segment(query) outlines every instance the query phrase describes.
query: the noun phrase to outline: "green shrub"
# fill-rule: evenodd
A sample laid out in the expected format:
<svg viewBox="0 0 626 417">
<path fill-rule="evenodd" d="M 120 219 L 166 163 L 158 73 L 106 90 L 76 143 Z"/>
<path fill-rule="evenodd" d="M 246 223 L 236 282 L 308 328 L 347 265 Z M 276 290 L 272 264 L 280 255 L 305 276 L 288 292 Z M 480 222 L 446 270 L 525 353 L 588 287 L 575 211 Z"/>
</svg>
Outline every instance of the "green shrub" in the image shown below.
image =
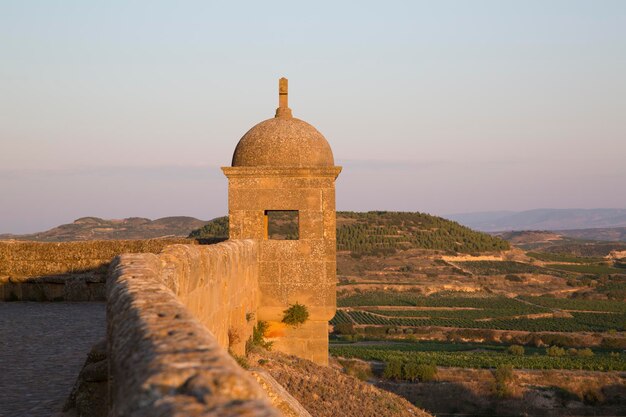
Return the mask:
<svg viewBox="0 0 626 417">
<path fill-rule="evenodd" d="M 356 332 L 352 323 L 339 323 L 334 326 L 334 333 L 344 335 L 354 335 Z"/>
<path fill-rule="evenodd" d="M 558 357 L 565 356 L 566 353 L 564 349 L 560 347 L 556 346 L 551 346 L 547 348 L 546 349 L 546 354 L 549 356 L 554 357 Z"/>
<path fill-rule="evenodd" d="M 415 362 L 407 362 L 402 368 L 402 375 L 403 379 L 410 381 L 416 381 L 418 378 L 418 368 L 419 364 Z"/>
<path fill-rule="evenodd" d="M 294 326 L 298 326 L 302 324 L 308 320 L 309 316 L 308 308 L 304 305 L 300 304 L 297 301 L 295 304 L 291 304 L 287 309 L 283 311 L 284 315 L 283 316 L 282 322 L 289 325 Z"/>
<path fill-rule="evenodd" d="M 423 382 L 435 380 L 437 373 L 437 366 L 430 364 L 420 364 L 417 366 L 418 374 L 418 379 Z"/>
<path fill-rule="evenodd" d="M 583 357 L 590 357 L 594 356 L 594 352 L 589 348 L 584 348 L 586 349 L 580 349 L 578 352 L 578 356 Z"/>
<path fill-rule="evenodd" d="M 522 356 L 525 354 L 525 350 L 523 346 L 517 345 L 511 345 L 507 350 L 509 354 L 511 354 L 517 356 Z"/>
<path fill-rule="evenodd" d="M 388 327 L 382 326 L 378 327 L 368 326 L 363 329 L 365 334 L 367 335 L 374 336 L 383 336 L 387 334 L 389 329 Z"/>
<path fill-rule="evenodd" d="M 392 379 L 397 380 L 402 379 L 403 375 L 402 368 L 402 360 L 393 358 L 386 362 L 383 374 L 383 377 L 387 379 Z"/>
<path fill-rule="evenodd" d="M 402 379 L 413 382 L 418 380 L 423 382 L 428 381 L 434 380 L 437 374 L 437 366 L 429 364 L 425 364 L 413 361 L 409 361 L 402 366 Z"/>
</svg>

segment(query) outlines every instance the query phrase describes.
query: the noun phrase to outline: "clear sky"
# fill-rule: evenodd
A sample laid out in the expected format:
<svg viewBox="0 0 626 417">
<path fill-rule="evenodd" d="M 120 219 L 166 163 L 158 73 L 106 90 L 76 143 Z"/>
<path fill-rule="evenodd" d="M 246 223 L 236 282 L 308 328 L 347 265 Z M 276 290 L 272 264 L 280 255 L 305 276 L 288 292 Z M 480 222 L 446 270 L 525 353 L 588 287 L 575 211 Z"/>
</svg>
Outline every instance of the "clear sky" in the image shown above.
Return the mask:
<svg viewBox="0 0 626 417">
<path fill-rule="evenodd" d="M 0 1 L 0 232 L 35 232 L 88 215 L 109 218 L 191 215 L 205 220 L 227 213 L 227 180 L 218 168 L 229 164 L 236 142 L 253 124 L 273 116 L 277 101 L 277 79 L 284 75 L 290 79 L 290 104 L 295 116 L 314 124 L 330 141 L 337 163 L 345 167 L 337 182 L 339 210 L 410 210 L 439 214 L 491 210 L 519 210 L 543 207 L 563 208 L 626 207 L 626 1 L 589 0 L 449 1 L 248 1 Z"/>
</svg>

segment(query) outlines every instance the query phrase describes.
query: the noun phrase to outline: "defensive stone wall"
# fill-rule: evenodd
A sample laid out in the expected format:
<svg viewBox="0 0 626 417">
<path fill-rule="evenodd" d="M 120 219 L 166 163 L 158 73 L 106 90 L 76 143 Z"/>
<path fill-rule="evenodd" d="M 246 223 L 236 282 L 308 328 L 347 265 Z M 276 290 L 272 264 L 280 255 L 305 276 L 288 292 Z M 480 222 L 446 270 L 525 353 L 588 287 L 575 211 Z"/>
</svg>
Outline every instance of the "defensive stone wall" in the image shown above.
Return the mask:
<svg viewBox="0 0 626 417">
<path fill-rule="evenodd" d="M 107 282 L 107 312 L 109 375 L 111 383 L 109 390 L 110 416 L 177 416 L 222 415 L 279 416 L 256 381 L 238 366 L 225 349 L 241 354 L 254 325 L 258 298 L 258 247 L 254 240 L 238 240 L 207 246 L 175 245 L 166 248 L 159 254 L 125 254 L 117 257 L 111 265 Z"/>
<path fill-rule="evenodd" d="M 174 245 L 166 247 L 158 256 L 161 262 L 161 278 L 164 283 L 200 322 L 206 326 L 216 338 L 221 346 L 230 349 L 235 353 L 241 355 L 245 353 L 245 343 L 252 334 L 252 330 L 256 322 L 259 296 L 258 271 L 258 243 L 252 240 L 230 240 L 218 244 L 206 246 L 194 245 Z"/>
<path fill-rule="evenodd" d="M 92 241 L 50 243 L 46 242 L 18 241 L 0 241 L 0 301 L 104 301 L 105 293 L 104 289 L 106 272 L 112 259 L 121 253 L 158 253 L 168 245 L 185 243 L 192 244 L 196 241 L 189 239 L 150 239 L 144 240 Z"/>
</svg>

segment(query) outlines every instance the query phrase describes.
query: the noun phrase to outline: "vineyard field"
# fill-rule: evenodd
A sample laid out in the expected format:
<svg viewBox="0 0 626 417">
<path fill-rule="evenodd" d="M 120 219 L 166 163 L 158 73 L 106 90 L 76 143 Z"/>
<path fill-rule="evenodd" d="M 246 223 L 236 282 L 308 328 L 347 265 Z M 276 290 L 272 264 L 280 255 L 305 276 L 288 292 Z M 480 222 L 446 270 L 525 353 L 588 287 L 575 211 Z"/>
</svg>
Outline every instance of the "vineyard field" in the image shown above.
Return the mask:
<svg viewBox="0 0 626 417">
<path fill-rule="evenodd" d="M 515 299 L 502 296 L 473 296 L 461 295 L 458 293 L 447 294 L 443 293 L 433 296 L 426 297 L 420 294 L 409 292 L 394 292 L 372 291 L 365 293 L 357 294 L 341 297 L 337 301 L 338 307 L 371 306 L 402 306 L 425 307 L 456 307 L 511 311 L 515 314 L 530 314 L 548 310 L 538 307 L 532 306 Z"/>
<path fill-rule="evenodd" d="M 385 317 L 365 311 L 354 310 L 347 313 L 354 323 L 361 325 L 422 327 L 474 328 L 479 329 L 512 330 L 538 332 L 593 332 L 622 331 L 626 330 L 626 314 L 612 313 L 599 314 L 595 313 L 574 313 L 572 318 L 561 317 L 553 318 L 538 318 L 534 319 L 524 318 L 511 319 L 503 318 L 486 321 L 474 320 L 466 317 L 448 318 L 407 318 Z"/>
<path fill-rule="evenodd" d="M 470 320 L 508 317 L 529 314 L 537 314 L 549 312 L 546 308 L 537 307 L 526 305 L 521 305 L 522 308 L 516 309 L 469 309 L 447 310 L 399 310 L 365 309 L 363 310 L 371 313 L 388 317 L 403 318 L 427 318 L 460 319 L 472 319 Z"/>
<path fill-rule="evenodd" d="M 565 310 L 596 311 L 603 312 L 611 312 L 626 313 L 626 303 L 621 301 L 603 300 L 568 299 L 548 297 L 530 297 L 526 296 L 520 298 L 535 304 L 550 308 L 555 308 Z"/>
<path fill-rule="evenodd" d="M 387 362 L 396 358 L 404 362 L 414 362 L 445 367 L 478 368 L 495 368 L 501 365 L 510 365 L 518 369 L 557 369 L 603 371 L 626 371 L 626 361 L 623 354 L 598 353 L 590 357 L 579 357 L 567 356 L 555 357 L 537 353 L 532 355 L 516 356 L 496 350 L 487 350 L 483 348 L 471 351 L 449 350 L 440 350 L 432 351 L 415 349 L 411 350 L 406 348 L 393 346 L 388 347 L 344 346 L 331 345 L 330 351 L 333 356 Z"/>
<path fill-rule="evenodd" d="M 559 276 L 563 276 L 563 272 L 549 270 L 549 269 L 520 262 L 510 261 L 463 261 L 453 263 L 463 269 L 470 272 L 475 275 L 491 276 L 492 275 L 519 274 L 539 274 Z"/>
<path fill-rule="evenodd" d="M 597 263 L 606 261 L 601 257 L 586 257 L 569 255 L 556 253 L 536 252 L 527 252 L 527 256 L 541 261 L 548 262 L 573 263 L 581 264 L 585 264 L 595 262 Z"/>
<path fill-rule="evenodd" d="M 614 274 L 626 274 L 626 270 L 622 269 L 615 268 L 605 265 L 581 264 L 550 264 L 548 267 L 552 269 L 587 274 L 603 275 Z"/>
</svg>

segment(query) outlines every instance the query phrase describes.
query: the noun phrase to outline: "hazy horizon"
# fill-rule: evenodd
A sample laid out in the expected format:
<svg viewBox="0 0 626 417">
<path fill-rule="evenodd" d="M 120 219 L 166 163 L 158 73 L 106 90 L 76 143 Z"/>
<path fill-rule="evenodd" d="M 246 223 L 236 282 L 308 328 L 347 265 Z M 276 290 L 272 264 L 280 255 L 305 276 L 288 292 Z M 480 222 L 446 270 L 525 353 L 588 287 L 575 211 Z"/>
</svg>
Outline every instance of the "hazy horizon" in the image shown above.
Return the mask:
<svg viewBox="0 0 626 417">
<path fill-rule="evenodd" d="M 439 215 L 485 211 L 520 211 L 537 208 L 625 208 L 626 142 L 626 1 L 554 1 L 548 2 L 448 1 L 434 2 L 319 2 L 309 6 L 277 1 L 245 5 L 192 1 L 180 3 L 72 2 L 4 2 L 0 4 L 0 150 L 0 233 L 26 233 L 40 231 L 87 216 L 107 218 L 189 216 L 206 220 L 227 213 L 227 182 L 219 167 L 229 165 L 237 141 L 252 125 L 273 116 L 277 101 L 277 79 L 284 75 L 290 79 L 290 105 L 295 116 L 312 124 L 328 138 L 338 164 L 344 168 L 337 181 L 337 210 L 389 210 L 426 212 Z"/>
</svg>

